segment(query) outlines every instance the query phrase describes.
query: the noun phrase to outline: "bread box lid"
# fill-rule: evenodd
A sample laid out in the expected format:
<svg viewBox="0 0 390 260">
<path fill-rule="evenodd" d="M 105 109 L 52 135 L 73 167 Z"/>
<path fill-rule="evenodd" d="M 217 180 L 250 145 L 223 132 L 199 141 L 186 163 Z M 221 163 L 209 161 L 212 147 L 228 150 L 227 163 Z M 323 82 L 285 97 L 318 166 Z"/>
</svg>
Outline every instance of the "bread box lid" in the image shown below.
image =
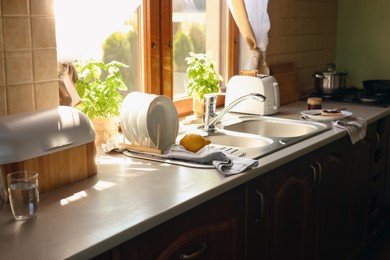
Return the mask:
<svg viewBox="0 0 390 260">
<path fill-rule="evenodd" d="M 95 141 L 95 131 L 91 122 L 87 116 L 75 108 L 64 106 L 54 108 L 0 117 L 0 164 L 14 163 L 49 154 Z"/>
</svg>

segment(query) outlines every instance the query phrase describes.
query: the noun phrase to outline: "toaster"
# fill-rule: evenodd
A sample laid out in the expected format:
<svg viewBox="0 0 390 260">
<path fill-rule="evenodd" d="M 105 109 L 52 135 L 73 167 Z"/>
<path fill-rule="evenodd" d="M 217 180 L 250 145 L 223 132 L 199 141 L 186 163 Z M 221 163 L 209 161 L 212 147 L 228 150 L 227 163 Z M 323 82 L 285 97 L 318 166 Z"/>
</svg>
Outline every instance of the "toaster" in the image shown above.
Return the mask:
<svg viewBox="0 0 390 260">
<path fill-rule="evenodd" d="M 279 110 L 280 105 L 279 86 L 277 80 L 272 76 L 252 76 L 236 75 L 229 80 L 227 85 L 226 92 L 225 106 L 227 106 L 231 103 L 238 98 L 247 94 L 253 93 L 257 93 L 261 94 L 267 98 L 264 102 L 260 102 L 254 99 L 248 99 L 243 101 L 232 108 L 230 112 L 259 115 L 269 115 L 277 113 Z"/>
</svg>

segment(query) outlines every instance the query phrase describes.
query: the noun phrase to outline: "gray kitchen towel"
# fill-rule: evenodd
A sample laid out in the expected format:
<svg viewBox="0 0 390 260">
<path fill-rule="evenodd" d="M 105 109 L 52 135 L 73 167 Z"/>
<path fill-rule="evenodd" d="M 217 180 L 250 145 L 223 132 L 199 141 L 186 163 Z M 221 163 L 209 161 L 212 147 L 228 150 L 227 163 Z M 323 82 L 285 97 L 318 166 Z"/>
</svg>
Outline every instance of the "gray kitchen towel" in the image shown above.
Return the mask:
<svg viewBox="0 0 390 260">
<path fill-rule="evenodd" d="M 214 165 L 220 172 L 226 176 L 228 176 L 244 172 L 245 170 L 255 168 L 259 165 L 259 161 L 248 158 L 240 157 L 233 155 L 227 155 L 221 151 L 216 148 L 212 146 L 207 145 L 197 152 L 195 153 L 191 152 L 187 150 L 181 145 L 175 144 L 170 147 L 167 152 L 160 157 L 196 162 L 201 163 L 210 163 Z"/>
<path fill-rule="evenodd" d="M 333 122 L 333 125 L 339 128 L 346 129 L 350 137 L 352 143 L 354 144 L 360 140 L 364 139 L 366 135 L 367 128 L 367 124 L 366 120 L 360 117 L 352 117 L 347 120 L 338 120 Z"/>
</svg>

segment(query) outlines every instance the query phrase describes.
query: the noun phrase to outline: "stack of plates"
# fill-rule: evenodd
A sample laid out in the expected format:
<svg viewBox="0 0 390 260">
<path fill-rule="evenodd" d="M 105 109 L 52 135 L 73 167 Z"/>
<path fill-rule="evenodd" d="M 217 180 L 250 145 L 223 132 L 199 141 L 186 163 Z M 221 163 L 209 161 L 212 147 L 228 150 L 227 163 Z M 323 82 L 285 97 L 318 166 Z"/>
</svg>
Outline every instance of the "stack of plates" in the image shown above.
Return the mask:
<svg viewBox="0 0 390 260">
<path fill-rule="evenodd" d="M 168 97 L 137 92 L 132 92 L 126 96 L 122 104 L 120 114 L 121 125 L 123 133 L 128 140 L 133 143 L 160 149 L 164 150 L 174 143 L 176 139 L 178 131 L 178 116 L 177 111 L 172 101 Z"/>
</svg>

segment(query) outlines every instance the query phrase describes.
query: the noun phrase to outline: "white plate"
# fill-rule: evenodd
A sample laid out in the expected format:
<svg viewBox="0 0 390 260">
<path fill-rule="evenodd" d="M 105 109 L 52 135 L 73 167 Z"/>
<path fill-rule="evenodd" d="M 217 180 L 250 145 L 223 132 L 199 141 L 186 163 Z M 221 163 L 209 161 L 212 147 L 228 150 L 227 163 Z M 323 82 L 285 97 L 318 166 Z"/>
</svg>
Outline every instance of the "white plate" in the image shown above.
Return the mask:
<svg viewBox="0 0 390 260">
<path fill-rule="evenodd" d="M 121 105 L 120 116 L 121 127 L 124 135 L 129 141 L 131 140 L 133 135 L 131 131 L 131 127 L 129 124 L 129 112 L 131 108 L 131 96 L 132 95 L 128 94 L 123 101 Z"/>
<path fill-rule="evenodd" d="M 143 104 L 145 104 L 147 99 L 150 95 L 144 93 L 138 92 L 130 92 L 125 98 L 122 103 L 120 114 L 121 124 L 122 129 L 125 136 L 129 141 L 138 144 L 141 138 L 140 134 L 138 130 L 137 119 L 138 115 Z M 145 109 L 148 107 L 144 108 Z"/>
<path fill-rule="evenodd" d="M 307 111 L 302 111 L 301 113 L 303 116 L 312 120 L 319 121 L 331 121 L 343 119 L 349 117 L 353 115 L 353 113 L 348 111 L 343 110 L 341 111 L 342 115 L 340 116 L 322 116 L 321 114 L 321 110 L 305 110 Z"/>
<path fill-rule="evenodd" d="M 176 139 L 178 131 L 178 116 L 176 108 L 172 100 L 165 96 L 157 96 L 151 103 L 148 109 L 147 118 L 147 132 L 150 139 L 154 146 L 162 150 L 164 150 L 174 143 Z"/>
</svg>

